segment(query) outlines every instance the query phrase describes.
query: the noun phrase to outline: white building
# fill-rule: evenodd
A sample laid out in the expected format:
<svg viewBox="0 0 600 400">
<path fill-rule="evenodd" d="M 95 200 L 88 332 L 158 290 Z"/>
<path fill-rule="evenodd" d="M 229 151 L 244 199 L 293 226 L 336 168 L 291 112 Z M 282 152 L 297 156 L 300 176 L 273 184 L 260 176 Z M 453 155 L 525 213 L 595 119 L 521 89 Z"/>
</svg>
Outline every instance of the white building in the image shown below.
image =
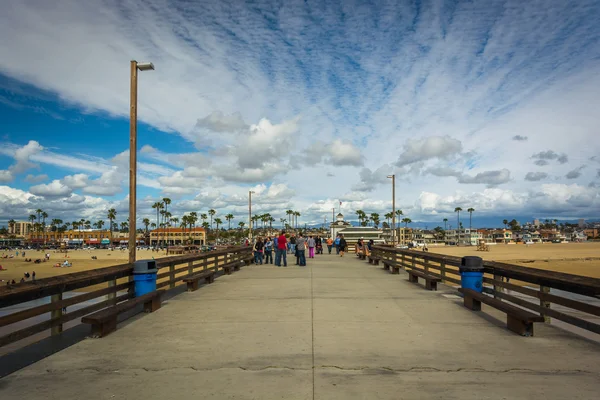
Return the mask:
<svg viewBox="0 0 600 400">
<path fill-rule="evenodd" d="M 342 213 L 338 213 L 336 217 L 336 221 L 331 223 L 330 226 L 330 234 L 332 238 L 335 238 L 340 231 L 347 228 L 352 226 L 351 223 L 344 221 L 344 217 Z"/>
</svg>

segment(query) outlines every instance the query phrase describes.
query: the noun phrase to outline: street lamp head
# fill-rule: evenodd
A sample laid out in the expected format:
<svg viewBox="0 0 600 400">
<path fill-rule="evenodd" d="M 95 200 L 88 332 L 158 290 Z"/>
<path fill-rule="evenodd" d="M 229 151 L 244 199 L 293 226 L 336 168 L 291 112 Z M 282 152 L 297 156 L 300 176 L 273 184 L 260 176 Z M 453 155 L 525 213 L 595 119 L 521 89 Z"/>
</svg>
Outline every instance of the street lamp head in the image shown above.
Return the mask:
<svg viewBox="0 0 600 400">
<path fill-rule="evenodd" d="M 137 63 L 137 68 L 141 71 L 153 70 L 155 69 L 153 64 L 148 62 L 144 63 Z"/>
<path fill-rule="evenodd" d="M 252 193 L 253 194 L 257 192 L 253 191 L 249 191 L 249 193 Z"/>
<path fill-rule="evenodd" d="M 387 178 L 391 178 L 390 179 L 394 177 L 396 175 L 388 175 Z"/>
</svg>

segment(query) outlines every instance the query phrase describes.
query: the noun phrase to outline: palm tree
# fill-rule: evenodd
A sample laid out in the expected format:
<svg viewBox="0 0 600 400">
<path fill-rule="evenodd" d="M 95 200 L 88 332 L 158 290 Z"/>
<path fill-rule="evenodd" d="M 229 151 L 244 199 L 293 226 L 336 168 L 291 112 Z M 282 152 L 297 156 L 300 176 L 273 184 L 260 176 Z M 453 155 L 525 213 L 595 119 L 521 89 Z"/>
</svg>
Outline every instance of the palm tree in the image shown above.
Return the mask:
<svg viewBox="0 0 600 400">
<path fill-rule="evenodd" d="M 208 230 L 209 228 L 210 227 L 208 222 L 204 222 L 203 221 L 202 226 L 205 230 Z"/>
<path fill-rule="evenodd" d="M 214 209 L 210 209 L 208 212 L 210 219 L 210 226 L 212 229 L 213 220 L 213 216 L 215 216 L 216 212 Z"/>
<path fill-rule="evenodd" d="M 150 224 L 150 222 L 149 218 L 144 218 L 142 222 L 144 224 L 145 228 L 145 232 L 148 233 L 148 228 Z"/>
<path fill-rule="evenodd" d="M 458 238 L 458 243 L 460 243 L 460 213 L 462 210 L 462 208 L 460 207 L 456 207 L 454 211 L 457 213 L 457 220 Z"/>
<path fill-rule="evenodd" d="M 401 222 L 405 223 L 405 229 L 407 229 L 407 225 L 410 223 L 412 223 L 412 220 L 410 218 L 406 217 L 402 219 Z"/>
<path fill-rule="evenodd" d="M 200 215 L 200 219 L 202 219 L 203 223 L 208 219 L 208 218 L 207 214 L 204 214 L 204 213 Z"/>
<path fill-rule="evenodd" d="M 153 209 L 156 209 L 156 217 L 157 215 L 156 222 L 157 220 L 156 224 L 157 228 L 160 228 L 160 212 L 163 207 L 163 203 L 159 201 L 157 202 L 155 202 L 152 206 Z M 157 234 L 156 248 L 158 248 L 159 237 L 158 236 L 158 231 Z"/>
<path fill-rule="evenodd" d="M 109 220 L 109 221 L 110 241 L 112 246 L 112 232 L 113 222 L 116 218 L 117 212 L 115 209 L 116 208 L 110 208 L 107 213 L 107 217 Z"/>
<path fill-rule="evenodd" d="M 44 211 L 41 209 L 37 209 L 35 212 L 37 215 L 36 219 L 38 222 L 39 223 L 41 220 L 41 215 Z M 39 225 L 38 224 L 38 229 L 39 229 Z"/>
<path fill-rule="evenodd" d="M 273 217 L 269 215 L 268 221 L 269 223 L 269 227 L 271 231 L 272 229 L 272 223 L 276 221 L 277 220 Z"/>
<path fill-rule="evenodd" d="M 219 226 L 220 224 L 221 226 L 223 222 L 222 221 L 220 218 L 215 218 L 214 223 L 215 221 L 217 232 L 218 234 Z"/>
<path fill-rule="evenodd" d="M 392 212 L 391 212 L 389 212 L 384 215 L 384 216 L 386 219 L 389 227 L 390 223 L 391 218 L 392 220 L 393 214 Z"/>
<path fill-rule="evenodd" d="M 31 232 L 35 231 L 34 228 L 34 222 L 36 219 L 37 218 L 36 215 L 32 214 L 28 216 L 30 217 L 28 218 L 32 226 Z"/>
<path fill-rule="evenodd" d="M 448 218 L 444 218 L 443 220 L 444 224 L 444 228 L 445 232 L 447 230 L 447 226 Z"/>
<path fill-rule="evenodd" d="M 294 211 L 290 209 L 289 208 L 286 212 L 286 215 L 288 215 L 288 223 L 290 226 L 294 226 L 292 224 L 292 216 L 294 213 Z"/>
<path fill-rule="evenodd" d="M 297 211 L 294 212 L 294 213 L 296 225 L 295 225 L 297 230 L 298 226 L 298 221 L 297 217 L 301 216 L 301 213 Z"/>
<path fill-rule="evenodd" d="M 378 213 L 371 213 L 370 218 L 373 223 L 374 227 L 377 228 L 380 222 L 380 217 Z"/>
<path fill-rule="evenodd" d="M 471 207 L 467 209 L 467 212 L 469 212 L 469 232 L 470 230 L 469 237 L 469 243 L 471 246 L 471 242 L 472 232 L 471 234 L 472 228 L 472 214 L 475 210 L 475 209 Z"/>
<path fill-rule="evenodd" d="M 284 218 L 280 218 L 280 222 L 282 223 L 282 229 L 286 228 L 285 227 L 285 223 L 288 221 Z"/>
<path fill-rule="evenodd" d="M 242 221 L 241 220 L 238 224 L 238 225 L 240 228 L 240 229 L 244 230 L 243 229 L 245 225 L 246 224 Z"/>
<path fill-rule="evenodd" d="M 231 222 L 234 218 L 233 214 L 230 213 L 226 215 L 225 218 L 228 222 L 229 225 L 228 230 L 231 230 Z"/>
</svg>

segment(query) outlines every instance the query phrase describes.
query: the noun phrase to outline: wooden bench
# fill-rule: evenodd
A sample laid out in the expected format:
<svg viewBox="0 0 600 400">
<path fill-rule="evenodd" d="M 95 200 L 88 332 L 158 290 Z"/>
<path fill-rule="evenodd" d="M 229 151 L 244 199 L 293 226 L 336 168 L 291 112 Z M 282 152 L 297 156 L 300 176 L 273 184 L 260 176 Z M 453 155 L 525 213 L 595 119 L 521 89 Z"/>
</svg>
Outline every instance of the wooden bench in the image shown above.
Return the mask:
<svg viewBox="0 0 600 400">
<path fill-rule="evenodd" d="M 470 310 L 477 311 L 481 311 L 481 303 L 484 303 L 501 311 L 507 314 L 507 329 L 523 336 L 534 336 L 533 322 L 544 322 L 544 317 L 530 312 L 481 293 L 475 291 L 471 289 L 459 288 L 458 291 L 464 295 L 464 306 Z"/>
<path fill-rule="evenodd" d="M 192 292 L 197 290 L 199 286 L 198 284 L 199 280 L 204 279 L 207 284 L 213 283 L 214 281 L 215 272 L 210 270 L 206 270 L 188 275 L 182 280 L 187 283 L 187 291 Z"/>
<path fill-rule="evenodd" d="M 223 270 L 225 275 L 231 275 L 232 271 L 240 271 L 241 261 L 238 260 L 238 261 L 231 262 L 224 265 L 222 267 Z"/>
<path fill-rule="evenodd" d="M 158 290 L 126 301 L 102 310 L 82 318 L 80 322 L 92 325 L 92 337 L 103 337 L 116 330 L 118 315 L 132 309 L 138 305 L 143 303 L 145 313 L 157 311 L 161 306 L 161 296 L 164 290 Z"/>
<path fill-rule="evenodd" d="M 397 262 L 385 259 L 382 260 L 384 266 L 383 269 L 385 270 L 389 270 L 391 274 L 399 274 L 399 271 L 401 267 Z"/>
<path fill-rule="evenodd" d="M 380 257 L 376 256 L 372 254 L 368 256 L 369 260 L 367 261 L 371 264 L 375 265 L 379 265 Z"/>
<path fill-rule="evenodd" d="M 419 277 L 425 280 L 425 285 L 426 289 L 431 290 L 437 290 L 437 283 L 441 282 L 442 279 L 411 268 L 408 272 L 408 277 L 410 282 L 414 283 L 418 283 L 418 279 Z"/>
</svg>

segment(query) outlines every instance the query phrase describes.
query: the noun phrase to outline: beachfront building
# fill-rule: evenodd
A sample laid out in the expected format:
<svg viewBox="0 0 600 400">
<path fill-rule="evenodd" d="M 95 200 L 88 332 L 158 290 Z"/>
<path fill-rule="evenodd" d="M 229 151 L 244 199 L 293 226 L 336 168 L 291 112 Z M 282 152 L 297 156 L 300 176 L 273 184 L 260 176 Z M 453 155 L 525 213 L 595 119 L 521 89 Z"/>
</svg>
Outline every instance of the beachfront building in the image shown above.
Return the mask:
<svg viewBox="0 0 600 400">
<path fill-rule="evenodd" d="M 41 245 L 41 244 L 52 245 L 63 243 L 69 246 L 86 245 L 98 246 L 111 244 L 110 239 L 111 235 L 109 230 L 97 230 L 93 229 L 75 230 L 71 229 L 63 232 L 54 231 L 40 232 L 31 232 L 28 240 L 30 244 Z M 113 237 L 115 236 L 116 232 L 113 232 Z"/>
<path fill-rule="evenodd" d="M 382 238 L 383 230 L 378 228 L 370 227 L 355 227 L 351 226 L 341 230 L 337 232 L 342 234 L 351 248 L 354 248 L 354 244 L 355 245 L 361 237 L 365 242 L 372 240 L 377 244 L 382 244 L 386 241 Z"/>
<path fill-rule="evenodd" d="M 435 231 L 429 230 L 415 229 L 412 233 L 412 241 L 416 243 L 421 246 L 425 244 L 430 245 L 444 245 L 446 240 L 442 239 L 437 239 L 435 235 Z"/>
<path fill-rule="evenodd" d="M 455 229 L 446 231 L 445 240 L 448 244 L 452 245 L 456 245 L 458 243 L 462 245 L 470 245 L 474 246 L 478 244 L 479 239 L 485 239 L 484 234 L 485 230 L 481 230 L 474 229 L 465 228 L 457 230 Z"/>
<path fill-rule="evenodd" d="M 335 238 L 339 232 L 347 228 L 352 227 L 352 225 L 350 222 L 344 221 L 344 217 L 342 213 L 338 213 L 336 217 L 336 221 L 332 222 L 330 225 L 330 237 Z"/>
<path fill-rule="evenodd" d="M 175 228 L 163 228 L 150 231 L 150 246 L 163 245 L 178 245 L 187 244 L 202 245 L 206 244 L 206 233 L 204 228 L 195 227 L 191 229 Z"/>
<path fill-rule="evenodd" d="M 30 233 L 32 229 L 32 223 L 28 221 L 15 221 L 15 225 L 8 225 L 8 233 L 9 235 L 13 235 L 19 238 L 23 238 L 27 237 Z"/>
</svg>

